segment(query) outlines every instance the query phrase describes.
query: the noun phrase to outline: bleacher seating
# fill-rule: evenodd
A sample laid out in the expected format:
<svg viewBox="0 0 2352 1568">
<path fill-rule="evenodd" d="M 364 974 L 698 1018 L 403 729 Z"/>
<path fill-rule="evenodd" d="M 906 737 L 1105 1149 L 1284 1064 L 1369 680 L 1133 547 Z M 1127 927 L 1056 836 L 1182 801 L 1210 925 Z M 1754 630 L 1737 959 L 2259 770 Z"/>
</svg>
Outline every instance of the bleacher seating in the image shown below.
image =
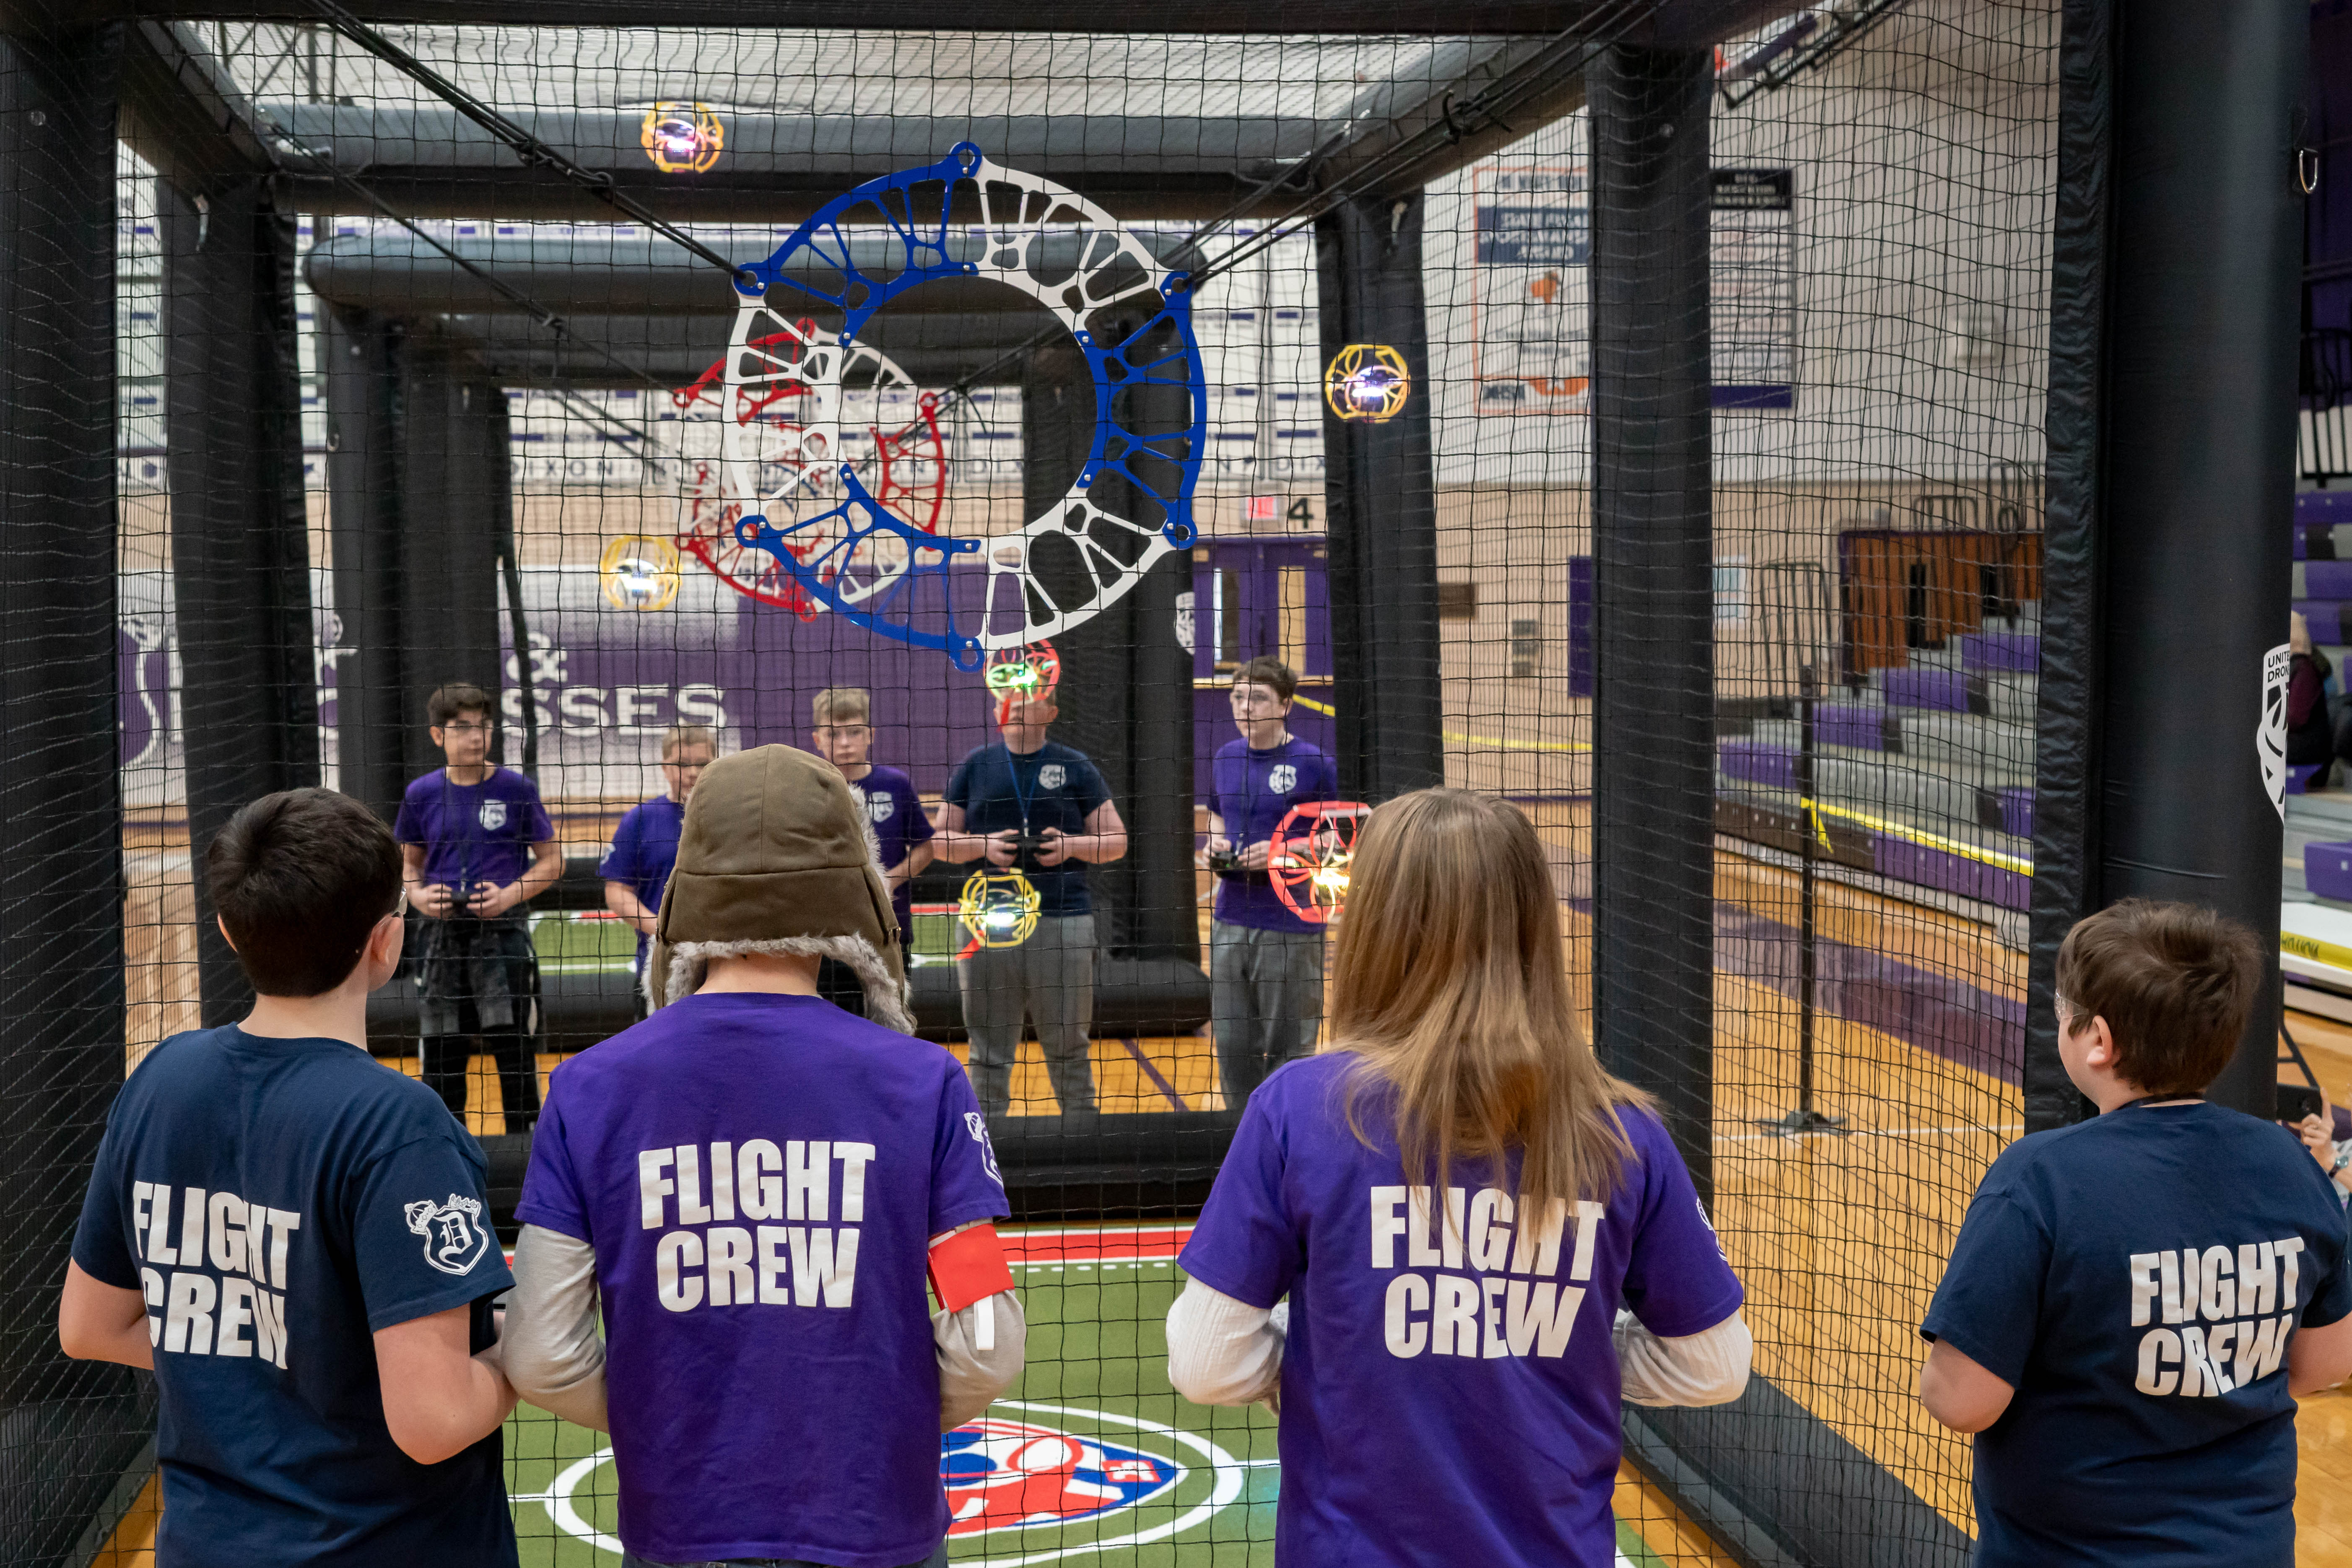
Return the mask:
<svg viewBox="0 0 2352 1568">
<path fill-rule="evenodd" d="M 1797 790 L 1802 724 L 1786 700 L 1748 713 L 1727 709 L 1718 719 L 1717 791 L 1721 830 L 1785 848 L 1798 831 L 1825 839 L 1828 857 L 1884 879 L 2021 910 L 2027 907 L 2033 812 L 2034 716 L 2040 663 L 2039 604 L 2027 602 L 2013 619 L 1992 621 L 1938 647 L 1914 649 L 1903 667 L 1885 668 L 1815 701 L 1813 777 L 1821 820 L 1800 829 Z"/>
</svg>

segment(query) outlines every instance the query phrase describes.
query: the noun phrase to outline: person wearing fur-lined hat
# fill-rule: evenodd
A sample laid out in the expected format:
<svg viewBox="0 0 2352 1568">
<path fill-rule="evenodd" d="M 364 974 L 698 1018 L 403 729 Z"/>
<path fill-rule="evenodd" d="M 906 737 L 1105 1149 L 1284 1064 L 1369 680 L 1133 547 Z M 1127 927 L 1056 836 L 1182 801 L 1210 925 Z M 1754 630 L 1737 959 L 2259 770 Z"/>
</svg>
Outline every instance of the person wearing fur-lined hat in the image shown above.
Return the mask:
<svg viewBox="0 0 2352 1568">
<path fill-rule="evenodd" d="M 1026 1327 L 992 1223 L 1008 1212 L 1001 1177 L 969 1082 L 949 1052 L 911 1038 L 899 931 L 866 823 L 840 773 L 809 754 L 774 744 L 712 763 L 689 798 L 646 969 L 653 1016 L 557 1068 L 540 1124 L 521 1203 L 505 1365 L 523 1398 L 612 1436 L 627 1562 L 652 1566 L 744 1559 L 868 1565 L 943 1563 L 949 1513 L 939 1479 L 938 1435 L 975 1416 L 1020 1373 Z M 817 967 L 830 957 L 863 980 L 869 1023 L 817 995 Z M 927 1318 L 920 1284 L 928 1272 L 943 1310 Z"/>
</svg>

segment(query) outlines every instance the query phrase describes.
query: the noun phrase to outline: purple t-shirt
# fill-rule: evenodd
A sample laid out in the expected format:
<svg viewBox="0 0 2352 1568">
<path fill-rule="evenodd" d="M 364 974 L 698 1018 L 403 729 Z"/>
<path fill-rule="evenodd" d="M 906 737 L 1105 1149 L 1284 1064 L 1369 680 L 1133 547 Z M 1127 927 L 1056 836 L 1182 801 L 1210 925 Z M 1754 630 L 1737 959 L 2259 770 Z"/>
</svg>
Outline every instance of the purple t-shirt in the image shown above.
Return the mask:
<svg viewBox="0 0 2352 1568">
<path fill-rule="evenodd" d="M 1283 817 L 1296 804 L 1338 799 L 1337 772 L 1330 757 L 1311 743 L 1296 737 L 1271 749 L 1256 750 L 1239 738 L 1223 746 L 1213 758 L 1211 810 L 1224 823 L 1224 834 L 1237 847 L 1269 840 Z M 1300 919 L 1282 903 L 1265 872 L 1222 876 L 1217 893 L 1215 919 L 1229 924 L 1275 931 L 1308 931 L 1323 929 Z"/>
<path fill-rule="evenodd" d="M 1661 1337 L 1696 1334 L 1729 1318 L 1744 1299 L 1667 1133 L 1652 1114 L 1627 1110 L 1622 1119 L 1638 1156 L 1608 1202 L 1557 1206 L 1546 1223 L 1514 1223 L 1510 1181 L 1496 1182 L 1490 1164 L 1456 1162 L 1442 1205 L 1405 1175 L 1373 1090 L 1360 1120 L 1379 1144 L 1368 1149 L 1349 1128 L 1338 1091 L 1358 1058 L 1329 1052 L 1283 1066 L 1254 1094 L 1180 1266 L 1192 1277 L 1253 1307 L 1292 1301 L 1282 1367 L 1276 1558 L 1286 1563 L 1372 1565 L 1474 1563 L 1487 1568 L 1605 1567 L 1615 1560 L 1611 1498 L 1621 1455 L 1621 1382 L 1610 1332 L 1621 1304 Z"/>
<path fill-rule="evenodd" d="M 863 779 L 850 781 L 850 788 L 862 800 L 878 845 L 881 864 L 887 869 L 903 862 L 915 846 L 929 841 L 935 833 L 908 776 L 899 770 L 875 764 Z M 912 945 L 911 888 L 903 881 L 892 894 L 903 945 Z"/>
<path fill-rule="evenodd" d="M 600 861 L 600 873 L 606 880 L 625 882 L 646 909 L 657 910 L 676 861 L 686 805 L 664 795 L 645 801 L 624 815 Z M 651 937 L 639 931 L 632 970 L 642 975 Z"/>
<path fill-rule="evenodd" d="M 531 846 L 553 840 L 554 833 L 534 783 L 521 773 L 499 766 L 479 784 L 458 784 L 441 768 L 413 782 L 406 790 L 393 829 L 397 842 L 426 847 L 425 881 L 454 887 L 504 886 L 517 882 L 531 864 Z"/>
<path fill-rule="evenodd" d="M 637 1555 L 664 1563 L 768 1557 L 879 1568 L 921 1561 L 945 1535 L 950 1518 L 940 1478 L 937 1374 L 925 1284 L 929 1237 L 1009 1211 L 970 1082 L 949 1052 L 856 1018 L 814 996 L 690 994 L 558 1068 L 538 1127 L 518 1219 L 592 1244 L 607 1341 L 609 1400 L 622 1540 Z"/>
</svg>

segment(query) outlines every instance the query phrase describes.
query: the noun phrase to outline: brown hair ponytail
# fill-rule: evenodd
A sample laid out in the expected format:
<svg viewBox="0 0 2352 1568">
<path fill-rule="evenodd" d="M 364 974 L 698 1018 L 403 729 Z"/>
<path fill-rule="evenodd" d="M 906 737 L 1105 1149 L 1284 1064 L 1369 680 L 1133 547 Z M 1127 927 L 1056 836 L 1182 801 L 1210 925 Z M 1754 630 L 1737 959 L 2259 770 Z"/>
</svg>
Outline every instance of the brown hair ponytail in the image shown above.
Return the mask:
<svg viewBox="0 0 2352 1568">
<path fill-rule="evenodd" d="M 1543 846 L 1527 817 L 1509 804 L 1468 791 L 1436 787 L 1402 796 L 1372 813 L 1351 865 L 1349 900 L 1338 931 L 1329 1011 L 1331 1049 L 1356 1052 L 1361 1064 L 1348 1079 L 1343 1101 L 1350 1128 L 1369 1143 L 1361 1119 L 1371 1091 L 1381 1089 L 1407 1173 L 1443 1185 L 1455 1157 L 1494 1158 L 1523 1150 L 1517 1193 L 1521 1203 L 1607 1198 L 1634 1152 L 1617 1115 L 1620 1105 L 1648 1105 L 1648 1097 L 1602 1070 L 1577 1025 L 1567 984 L 1557 899 Z"/>
</svg>

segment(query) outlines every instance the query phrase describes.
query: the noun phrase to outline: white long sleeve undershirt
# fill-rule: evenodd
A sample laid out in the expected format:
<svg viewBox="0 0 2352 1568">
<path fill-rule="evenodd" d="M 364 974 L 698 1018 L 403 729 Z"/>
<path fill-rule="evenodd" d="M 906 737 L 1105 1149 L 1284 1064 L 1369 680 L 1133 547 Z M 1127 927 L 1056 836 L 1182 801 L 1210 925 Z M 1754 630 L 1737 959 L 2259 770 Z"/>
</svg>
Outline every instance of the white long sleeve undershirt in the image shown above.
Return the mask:
<svg viewBox="0 0 2352 1568">
<path fill-rule="evenodd" d="M 1244 1405 L 1273 1397 L 1279 1385 L 1279 1370 L 1287 1321 L 1287 1301 L 1270 1310 L 1252 1307 L 1192 1279 L 1170 1310 L 1167 1326 L 1170 1381 L 1179 1394 L 1199 1405 Z M 1697 1334 L 1667 1338 L 1655 1336 L 1627 1313 L 1621 1313 L 1611 1336 L 1621 1367 L 1624 1400 L 1637 1405 L 1696 1406 L 1728 1403 L 1744 1392 L 1752 1359 L 1752 1337 L 1738 1313 Z"/>
<path fill-rule="evenodd" d="M 508 1300 L 501 1347 L 505 1373 L 522 1399 L 577 1425 L 609 1433 L 604 1341 L 601 1337 L 593 1248 L 589 1243 L 528 1224 L 518 1237 L 513 1270 L 517 1284 Z M 932 1314 L 934 1347 L 940 1371 L 941 1431 L 950 1430 L 978 1415 L 1023 1373 L 1026 1321 L 1015 1295 L 1006 1290 L 973 1302 L 960 1312 Z"/>
</svg>

